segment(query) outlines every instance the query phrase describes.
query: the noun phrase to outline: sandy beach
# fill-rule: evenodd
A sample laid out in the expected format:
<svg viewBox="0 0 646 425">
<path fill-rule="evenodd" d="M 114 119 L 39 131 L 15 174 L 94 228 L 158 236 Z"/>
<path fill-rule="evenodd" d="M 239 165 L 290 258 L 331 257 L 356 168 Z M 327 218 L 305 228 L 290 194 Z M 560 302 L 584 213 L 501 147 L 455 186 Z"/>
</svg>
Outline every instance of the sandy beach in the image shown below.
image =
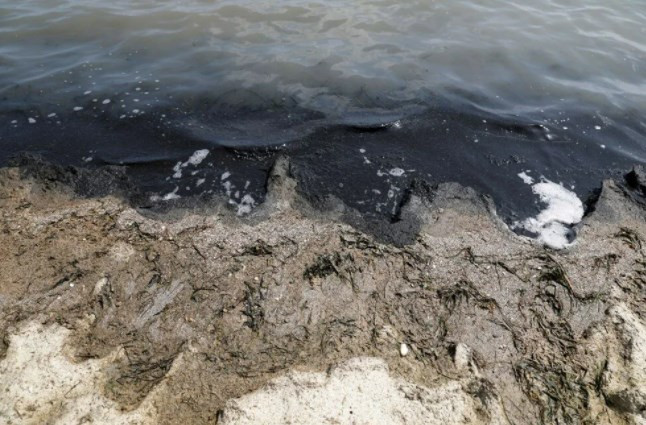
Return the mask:
<svg viewBox="0 0 646 425">
<path fill-rule="evenodd" d="M 0 422 L 8 424 L 287 424 L 527 424 L 531 423 L 646 424 L 646 273 L 643 177 L 639 169 L 625 181 L 606 181 L 577 229 L 576 243 L 564 250 L 551 250 L 513 233 L 496 215 L 490 199 L 457 184 L 414 184 L 403 202 L 396 223 L 371 223 L 333 197 L 313 208 L 300 191 L 287 159 L 280 158 L 269 175 L 267 200 L 244 218 L 219 201 L 158 211 L 135 209 L 119 196 L 80 196 L 83 187 L 105 179 L 76 170 L 39 166 L 36 175 L 26 167 L 0 169 Z"/>
</svg>

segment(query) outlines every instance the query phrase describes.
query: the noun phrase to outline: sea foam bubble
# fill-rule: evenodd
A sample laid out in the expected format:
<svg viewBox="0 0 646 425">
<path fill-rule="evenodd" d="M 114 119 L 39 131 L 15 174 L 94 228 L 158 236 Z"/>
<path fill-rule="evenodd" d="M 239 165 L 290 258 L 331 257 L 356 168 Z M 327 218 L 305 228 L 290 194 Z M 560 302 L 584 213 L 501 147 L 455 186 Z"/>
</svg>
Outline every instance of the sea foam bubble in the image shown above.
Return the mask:
<svg viewBox="0 0 646 425">
<path fill-rule="evenodd" d="M 571 227 L 581 221 L 584 214 L 583 204 L 576 194 L 561 185 L 548 180 L 543 176 L 539 182 L 534 184 L 534 180 L 525 173 L 520 173 L 519 177 L 526 183 L 532 185 L 532 190 L 546 206 L 537 216 L 528 218 L 522 221 L 514 223 L 513 228 L 521 228 L 537 235 L 537 240 L 549 247 L 556 249 L 562 249 L 572 245 L 568 237 L 571 232 Z"/>
</svg>

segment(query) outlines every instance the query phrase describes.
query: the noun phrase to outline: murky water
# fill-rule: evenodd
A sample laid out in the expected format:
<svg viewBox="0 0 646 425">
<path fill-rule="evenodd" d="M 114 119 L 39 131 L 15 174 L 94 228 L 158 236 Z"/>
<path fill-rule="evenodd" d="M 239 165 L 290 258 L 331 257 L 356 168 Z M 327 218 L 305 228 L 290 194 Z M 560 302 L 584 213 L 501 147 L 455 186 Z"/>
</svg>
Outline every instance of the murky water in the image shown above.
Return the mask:
<svg viewBox="0 0 646 425">
<path fill-rule="evenodd" d="M 203 191 L 227 192 L 236 204 L 263 173 L 272 154 L 258 155 L 258 148 L 285 151 L 304 166 L 304 178 L 314 191 L 335 193 L 358 208 L 378 212 L 391 211 L 404 187 L 416 176 L 432 181 L 456 180 L 493 195 L 507 213 L 521 212 L 533 194 L 516 175 L 526 170 L 564 184 L 584 198 L 599 181 L 646 159 L 646 2 L 639 0 L 525 0 L 379 1 L 227 0 L 223 1 L 115 0 L 0 0 L 0 141 L 3 159 L 27 149 L 63 162 L 97 164 L 127 164 L 148 191 L 184 196 Z M 200 149 L 210 149 L 210 157 L 176 179 L 172 168 Z M 220 176 L 229 169 L 242 175 L 234 188 L 223 188 Z M 385 172 L 395 168 L 406 171 L 398 176 Z M 375 203 L 376 190 L 385 197 Z"/>
</svg>

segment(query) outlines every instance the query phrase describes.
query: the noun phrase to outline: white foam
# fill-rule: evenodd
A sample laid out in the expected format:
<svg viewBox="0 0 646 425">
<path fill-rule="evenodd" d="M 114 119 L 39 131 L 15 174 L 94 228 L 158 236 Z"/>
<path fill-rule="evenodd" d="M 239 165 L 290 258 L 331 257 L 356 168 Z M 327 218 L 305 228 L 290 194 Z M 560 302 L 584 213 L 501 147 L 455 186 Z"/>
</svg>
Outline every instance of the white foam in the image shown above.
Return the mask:
<svg viewBox="0 0 646 425">
<path fill-rule="evenodd" d="M 397 167 L 390 170 L 389 173 L 391 176 L 400 177 L 404 175 L 406 171 L 400 168 Z"/>
<path fill-rule="evenodd" d="M 181 196 L 177 194 L 179 187 L 175 187 L 173 191 L 166 194 L 162 196 L 157 195 L 153 195 L 149 197 L 152 202 L 167 201 L 168 201 L 181 198 Z"/>
<path fill-rule="evenodd" d="M 34 124 L 36 123 L 36 119 L 30 117 L 31 118 L 28 118 L 29 125 L 30 124 Z"/>
<path fill-rule="evenodd" d="M 173 168 L 174 173 L 172 177 L 178 179 L 182 177 L 182 172 L 183 164 L 181 161 L 177 163 L 176 164 Z"/>
<path fill-rule="evenodd" d="M 245 215 L 250 213 L 251 211 L 255 206 L 255 202 L 254 198 L 250 195 L 246 194 L 241 200 L 239 204 L 238 203 L 237 215 L 240 216 Z"/>
<path fill-rule="evenodd" d="M 582 220 L 584 212 L 583 204 L 576 194 L 561 185 L 542 178 L 540 182 L 532 185 L 532 190 L 546 206 L 537 216 L 515 223 L 513 227 L 521 228 L 538 235 L 538 240 L 551 248 L 561 249 L 571 245 L 568 240 L 569 228 Z"/>
<path fill-rule="evenodd" d="M 83 107 L 77 106 L 72 109 L 76 112 L 83 110 Z"/>
<path fill-rule="evenodd" d="M 231 197 L 232 190 L 235 186 L 229 181 L 225 181 L 223 184 L 223 186 L 226 192 L 227 197 Z"/>
<path fill-rule="evenodd" d="M 49 118 L 57 117 L 56 116 L 57 114 L 55 113 L 51 113 L 46 116 Z"/>
<path fill-rule="evenodd" d="M 221 177 L 221 180 L 225 180 L 231 176 L 231 173 L 227 171 L 228 172 L 224 172 Z"/>
<path fill-rule="evenodd" d="M 178 179 L 182 177 L 182 170 L 189 165 L 197 166 L 207 157 L 209 153 L 209 149 L 201 149 L 203 150 L 198 150 L 193 153 L 185 162 L 180 162 L 182 161 L 177 162 L 173 168 L 174 173 L 171 177 Z"/>
<path fill-rule="evenodd" d="M 530 176 L 524 171 L 518 174 L 518 175 L 523 181 L 525 183 L 529 185 L 531 185 L 534 183 L 534 179 Z"/>
<path fill-rule="evenodd" d="M 186 165 L 190 164 L 196 166 L 200 164 L 208 155 L 210 150 L 206 149 L 201 149 L 203 150 L 199 150 L 195 151 L 187 161 Z"/>
<path fill-rule="evenodd" d="M 181 196 L 177 194 L 179 187 L 176 187 L 172 192 L 168 193 L 162 197 L 163 202 L 164 201 L 167 201 L 177 199 L 179 199 Z"/>
<path fill-rule="evenodd" d="M 110 102 L 111 104 L 111 100 L 110 99 L 106 99 L 104 100 L 103 100 L 102 104 L 105 105 L 109 104 Z"/>
</svg>

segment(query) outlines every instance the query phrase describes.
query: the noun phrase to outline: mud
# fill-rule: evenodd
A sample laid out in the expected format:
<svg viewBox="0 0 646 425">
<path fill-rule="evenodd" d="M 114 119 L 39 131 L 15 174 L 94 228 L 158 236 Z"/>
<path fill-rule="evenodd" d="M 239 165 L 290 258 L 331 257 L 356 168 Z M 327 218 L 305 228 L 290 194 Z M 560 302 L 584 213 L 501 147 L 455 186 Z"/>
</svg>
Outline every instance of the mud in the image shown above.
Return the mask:
<svg viewBox="0 0 646 425">
<path fill-rule="evenodd" d="M 396 223 L 365 223 L 360 215 L 331 198 L 314 208 L 299 191 L 286 159 L 280 158 L 269 177 L 266 202 L 244 219 L 217 201 L 207 207 L 176 209 L 162 213 L 134 209 L 117 196 L 80 197 L 78 188 L 58 176 L 26 175 L 23 168 L 7 168 L 0 170 L 0 423 L 51 423 L 204 424 L 223 423 L 582 423 L 633 424 L 646 422 L 646 263 L 642 171 L 637 168 L 626 182 L 607 181 L 577 231 L 577 242 L 565 251 L 552 251 L 512 232 L 496 217 L 492 203 L 472 190 L 453 184 L 430 186 L 417 182 L 401 206 Z"/>
</svg>

